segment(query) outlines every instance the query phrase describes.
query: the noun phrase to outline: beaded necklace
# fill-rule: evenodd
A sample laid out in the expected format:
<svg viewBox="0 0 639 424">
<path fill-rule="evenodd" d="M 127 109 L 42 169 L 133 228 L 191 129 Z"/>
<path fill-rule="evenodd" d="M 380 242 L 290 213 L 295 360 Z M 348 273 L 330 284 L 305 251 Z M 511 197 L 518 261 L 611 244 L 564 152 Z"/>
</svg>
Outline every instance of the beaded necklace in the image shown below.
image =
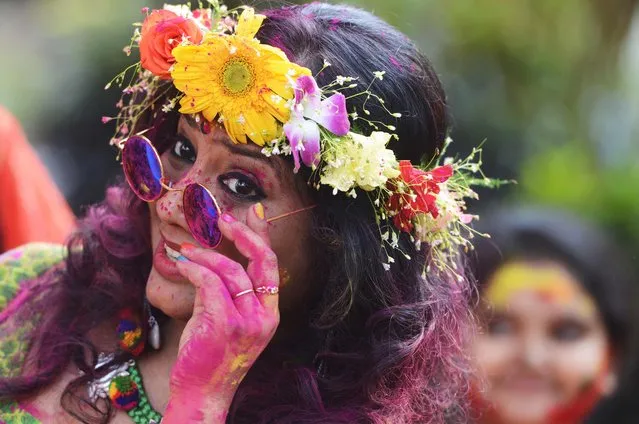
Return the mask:
<svg viewBox="0 0 639 424">
<path fill-rule="evenodd" d="M 163 416 L 152 408 L 143 386 L 142 376 L 134 358 L 129 360 L 115 367 L 102 377 L 89 383 L 88 388 L 90 398 L 94 403 L 99 398 L 109 398 L 111 402 L 117 409 L 124 410 L 136 424 L 160 424 Z M 120 348 L 134 356 L 138 356 L 145 350 L 145 332 L 140 321 L 131 310 L 125 309 L 120 314 L 120 322 L 117 328 Z M 159 327 L 147 304 L 149 333 L 149 341 L 154 349 L 159 349 Z M 100 353 L 95 369 L 97 370 L 111 362 L 115 355 Z"/>
<path fill-rule="evenodd" d="M 94 402 L 99 398 L 109 398 L 112 404 L 117 408 L 126 411 L 135 424 L 159 424 L 162 419 L 162 415 L 158 412 L 154 410 L 149 401 L 144 388 L 141 374 L 134 359 L 131 359 L 126 362 L 121 364 L 101 378 L 93 381 L 89 384 L 89 396 Z M 101 354 L 96 369 L 111 361 L 114 355 L 107 355 Z"/>
</svg>

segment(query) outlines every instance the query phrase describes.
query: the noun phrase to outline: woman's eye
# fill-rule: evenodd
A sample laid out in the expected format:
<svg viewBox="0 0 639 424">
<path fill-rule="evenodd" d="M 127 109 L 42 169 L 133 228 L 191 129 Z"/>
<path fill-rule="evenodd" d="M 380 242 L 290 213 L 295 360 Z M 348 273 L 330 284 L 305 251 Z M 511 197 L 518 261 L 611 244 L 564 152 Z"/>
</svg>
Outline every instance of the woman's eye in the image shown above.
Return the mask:
<svg viewBox="0 0 639 424">
<path fill-rule="evenodd" d="M 170 150 L 172 155 L 182 160 L 192 163 L 194 163 L 196 158 L 196 153 L 194 148 L 192 144 L 188 141 L 184 139 L 178 139 L 175 143 Z"/>
<path fill-rule="evenodd" d="M 231 173 L 220 176 L 220 181 L 226 190 L 237 197 L 254 201 L 260 200 L 265 197 L 264 193 L 260 187 L 249 177 L 241 173 Z"/>
<path fill-rule="evenodd" d="M 551 331 L 551 336 L 556 340 L 562 342 L 570 342 L 578 340 L 582 338 L 587 333 L 587 328 L 582 324 L 577 322 L 569 321 L 561 321 L 552 326 Z"/>
<path fill-rule="evenodd" d="M 486 330 L 489 335 L 498 336 L 511 334 L 515 332 L 515 326 L 514 322 L 510 319 L 506 317 L 496 317 L 490 320 L 489 320 L 486 326 Z"/>
</svg>

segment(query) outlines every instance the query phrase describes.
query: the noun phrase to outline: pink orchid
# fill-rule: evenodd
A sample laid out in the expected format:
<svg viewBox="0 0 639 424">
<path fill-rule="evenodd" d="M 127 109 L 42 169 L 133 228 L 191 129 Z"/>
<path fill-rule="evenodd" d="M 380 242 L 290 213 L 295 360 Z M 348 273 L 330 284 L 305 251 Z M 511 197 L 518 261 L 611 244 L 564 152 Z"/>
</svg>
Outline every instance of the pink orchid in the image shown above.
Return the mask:
<svg viewBox="0 0 639 424">
<path fill-rule="evenodd" d="M 295 165 L 294 172 L 298 172 L 300 165 L 300 156 L 304 164 L 308 166 L 318 166 L 320 159 L 320 133 L 319 124 L 337 136 L 345 136 L 350 129 L 350 124 L 346 110 L 345 97 L 341 93 L 337 93 L 322 101 L 320 90 L 314 78 L 310 76 L 301 76 L 296 81 L 294 86 L 295 92 L 294 104 L 290 120 L 284 126 L 284 132 L 290 143 Z"/>
</svg>

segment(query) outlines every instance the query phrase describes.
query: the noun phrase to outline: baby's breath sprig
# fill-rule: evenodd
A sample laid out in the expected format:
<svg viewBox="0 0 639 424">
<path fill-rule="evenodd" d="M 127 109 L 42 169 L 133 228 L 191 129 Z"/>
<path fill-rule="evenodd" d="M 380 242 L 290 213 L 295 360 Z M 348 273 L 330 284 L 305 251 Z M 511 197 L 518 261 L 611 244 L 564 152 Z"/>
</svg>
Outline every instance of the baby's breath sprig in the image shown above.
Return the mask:
<svg viewBox="0 0 639 424">
<path fill-rule="evenodd" d="M 348 100 L 362 95 L 366 96 L 362 106 L 362 110 L 365 115 L 370 115 L 370 111 L 366 107 L 367 103 L 371 98 L 375 99 L 382 108 L 391 116 L 399 119 L 402 115 L 398 112 L 392 112 L 386 107 L 384 99 L 372 91 L 371 88 L 377 80 L 383 80 L 386 71 L 373 71 L 374 78 L 370 82 L 366 89 L 361 92 L 349 96 L 345 99 Z"/>
<path fill-rule="evenodd" d="M 287 142 L 286 137 L 283 135 L 279 137 L 272 140 L 264 145 L 261 151 L 265 156 L 269 157 L 273 155 L 279 155 L 290 156 L 292 153 L 290 144 Z"/>
</svg>

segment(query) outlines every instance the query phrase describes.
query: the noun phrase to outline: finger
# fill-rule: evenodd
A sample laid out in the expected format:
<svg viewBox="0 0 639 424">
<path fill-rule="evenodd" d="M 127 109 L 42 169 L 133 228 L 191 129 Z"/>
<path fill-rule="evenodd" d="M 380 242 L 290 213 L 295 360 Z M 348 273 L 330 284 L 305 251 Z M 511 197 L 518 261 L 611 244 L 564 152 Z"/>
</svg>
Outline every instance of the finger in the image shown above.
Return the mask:
<svg viewBox="0 0 639 424">
<path fill-rule="evenodd" d="M 253 290 L 253 284 L 241 264 L 215 251 L 201 248 L 185 242 L 181 247 L 180 252 L 191 261 L 196 263 L 208 269 L 216 274 L 226 286 L 228 292 L 242 315 L 251 314 L 255 312 L 255 308 L 262 307 L 254 292 L 247 293 L 246 294 L 247 290 Z M 241 295 L 236 297 L 239 293 L 246 293 Z"/>
<path fill-rule="evenodd" d="M 254 204 L 249 213 L 247 214 L 246 225 L 263 239 L 269 247 L 271 245 L 270 240 L 268 228 L 268 222 L 265 217 L 265 211 L 262 203 L 258 202 L 259 203 Z"/>
<path fill-rule="evenodd" d="M 223 214 L 219 227 L 224 237 L 233 242 L 240 253 L 248 259 L 249 264 L 246 271 L 255 289 L 262 287 L 274 287 L 279 288 L 279 274 L 277 257 L 263 237 L 258 234 L 245 224 L 236 220 L 231 216 L 227 214 Z M 277 310 L 279 296 L 270 294 L 258 294 L 258 297 L 264 306 L 273 311 Z M 254 210 L 249 213 L 255 214 L 254 219 L 260 219 Z"/>
<path fill-rule="evenodd" d="M 238 311 L 226 286 L 219 276 L 215 273 L 207 268 L 193 261 L 186 260 L 176 262 L 178 270 L 195 286 L 196 292 L 194 308 L 194 315 L 201 313 L 218 313 L 221 311 Z"/>
</svg>

